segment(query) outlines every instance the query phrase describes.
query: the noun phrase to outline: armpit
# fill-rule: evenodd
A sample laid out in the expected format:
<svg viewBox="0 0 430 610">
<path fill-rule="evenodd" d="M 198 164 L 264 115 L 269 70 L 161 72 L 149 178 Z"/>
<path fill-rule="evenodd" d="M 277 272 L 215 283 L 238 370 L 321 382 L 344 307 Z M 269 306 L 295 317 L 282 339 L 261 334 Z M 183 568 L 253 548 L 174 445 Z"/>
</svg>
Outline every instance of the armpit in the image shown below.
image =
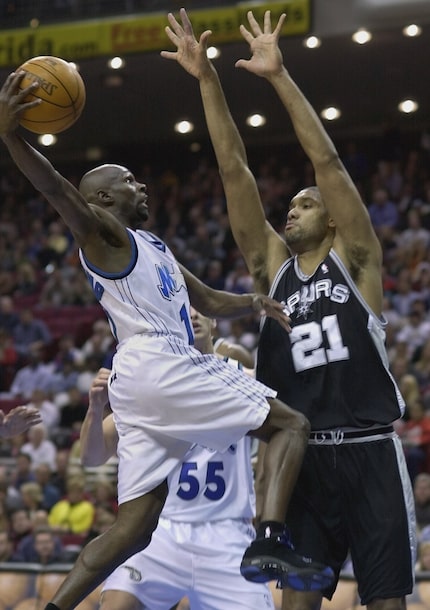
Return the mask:
<svg viewBox="0 0 430 610">
<path fill-rule="evenodd" d="M 355 245 L 351 245 L 347 250 L 347 257 L 349 264 L 349 269 L 351 276 L 355 283 L 358 283 L 369 262 L 370 253 L 369 250 L 361 246 Z"/>
<path fill-rule="evenodd" d="M 251 260 L 251 266 L 250 271 L 253 278 L 256 290 L 264 294 L 268 294 L 270 288 L 270 284 L 268 274 L 266 257 L 262 255 L 255 255 Z"/>
</svg>

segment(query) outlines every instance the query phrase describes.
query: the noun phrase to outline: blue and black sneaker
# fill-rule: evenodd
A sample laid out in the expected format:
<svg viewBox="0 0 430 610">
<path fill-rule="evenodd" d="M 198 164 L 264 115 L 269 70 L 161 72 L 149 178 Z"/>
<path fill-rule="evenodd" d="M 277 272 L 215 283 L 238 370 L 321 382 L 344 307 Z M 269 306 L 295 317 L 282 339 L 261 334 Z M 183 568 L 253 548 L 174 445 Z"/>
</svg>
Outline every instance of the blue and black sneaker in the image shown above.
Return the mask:
<svg viewBox="0 0 430 610">
<path fill-rule="evenodd" d="M 328 587 L 334 582 L 334 573 L 331 568 L 306 557 L 298 555 L 289 539 L 288 533 L 284 530 L 281 534 L 276 534 L 269 531 L 269 535 L 260 535 L 253 541 L 244 554 L 240 569 L 241 573 L 247 581 L 260 582 L 277 581 L 277 588 L 290 588 L 300 591 L 318 591 Z"/>
</svg>

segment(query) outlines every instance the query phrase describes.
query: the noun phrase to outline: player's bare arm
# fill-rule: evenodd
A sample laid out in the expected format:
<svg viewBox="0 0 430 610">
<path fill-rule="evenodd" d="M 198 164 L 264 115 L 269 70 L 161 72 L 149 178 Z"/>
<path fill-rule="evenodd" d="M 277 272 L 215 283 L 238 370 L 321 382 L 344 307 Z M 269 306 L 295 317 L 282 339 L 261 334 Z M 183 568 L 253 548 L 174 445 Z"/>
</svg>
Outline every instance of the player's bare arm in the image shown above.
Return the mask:
<svg viewBox="0 0 430 610">
<path fill-rule="evenodd" d="M 108 414 L 105 418 L 105 409 L 108 404 L 108 381 L 110 373 L 109 369 L 101 368 L 98 372 L 92 383 L 89 394 L 89 406 L 81 428 L 80 437 L 80 457 L 82 465 L 92 467 L 104 464 L 109 458 L 115 454 L 118 438 L 112 414 Z"/>
<path fill-rule="evenodd" d="M 0 136 L 3 140 L 16 164 L 37 190 L 42 193 L 63 219 L 72 232 L 77 243 L 85 252 L 92 263 L 111 272 L 116 269 L 106 268 L 106 263 L 110 261 L 109 250 L 113 243 L 116 251 L 121 244 L 126 249 L 125 259 L 129 245 L 124 227 L 110 214 L 99 212 L 87 202 L 75 187 L 55 170 L 49 160 L 16 133 L 20 116 L 26 108 L 33 106 L 38 102 L 25 103 L 24 99 L 32 89 L 38 88 L 32 85 L 21 91 L 19 85 L 25 73 L 11 73 L 0 90 Z"/>
<path fill-rule="evenodd" d="M 184 267 L 180 265 L 188 289 L 191 305 L 205 316 L 212 318 L 231 318 L 245 316 L 253 313 L 257 313 L 271 317 L 277 320 L 284 329 L 290 332 L 290 319 L 285 310 L 285 304 L 279 302 L 263 294 L 252 293 L 240 295 L 219 290 L 214 290 L 206 285 Z"/>
<path fill-rule="evenodd" d="M 251 11 L 248 14 L 249 29 L 242 25 L 240 29 L 243 36 L 250 46 L 252 55 L 249 60 L 239 59 L 235 65 L 267 79 L 275 89 L 289 114 L 296 134 L 305 152 L 313 164 L 317 184 L 326 207 L 336 226 L 336 235 L 334 246 L 350 270 L 359 266 L 371 273 L 380 273 L 381 251 L 379 242 L 373 230 L 367 211 L 353 182 L 340 159 L 337 151 L 316 113 L 290 75 L 283 63 L 283 58 L 278 44 L 285 15 L 281 17 L 272 31 L 270 11 L 265 11 L 263 27 L 259 25 Z M 365 288 L 358 280 L 359 288 Z"/>
<path fill-rule="evenodd" d="M 228 205 L 230 222 L 235 239 L 255 280 L 257 289 L 262 292 L 267 292 L 274 274 L 287 256 L 285 243 L 266 220 L 255 180 L 249 169 L 245 147 L 231 115 L 216 71 L 206 52 L 211 31 L 206 29 L 197 41 L 191 23 L 185 10 L 181 9 L 180 13 L 181 23 L 171 14 L 167 15 L 170 26 L 165 29 L 170 40 L 177 48 L 176 52 L 164 51 L 160 54 L 165 58 L 175 60 L 190 74 L 198 80 L 208 127 L 223 182 Z"/>
</svg>

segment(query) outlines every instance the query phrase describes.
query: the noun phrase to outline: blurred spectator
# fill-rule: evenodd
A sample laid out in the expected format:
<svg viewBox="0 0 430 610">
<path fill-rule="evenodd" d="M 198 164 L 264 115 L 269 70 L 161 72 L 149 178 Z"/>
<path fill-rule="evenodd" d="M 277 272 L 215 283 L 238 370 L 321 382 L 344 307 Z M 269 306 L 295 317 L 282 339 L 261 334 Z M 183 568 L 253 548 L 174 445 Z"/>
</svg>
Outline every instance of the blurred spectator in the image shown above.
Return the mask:
<svg viewBox="0 0 430 610">
<path fill-rule="evenodd" d="M 54 563 L 68 562 L 69 558 L 65 553 L 61 540 L 53 531 L 49 526 L 38 526 L 32 533 L 21 540 L 17 547 L 13 557 L 14 561 L 23 562 L 39 563 L 43 565 L 48 565 Z"/>
<path fill-rule="evenodd" d="M 87 395 L 91 387 L 92 382 L 101 366 L 101 361 L 99 355 L 89 355 L 85 360 L 78 375 L 76 386 L 79 391 L 82 395 Z"/>
<path fill-rule="evenodd" d="M 59 448 L 57 452 L 56 459 L 56 467 L 50 478 L 50 482 L 54 487 L 58 489 L 60 493 L 60 497 L 66 495 L 66 485 L 67 479 L 69 475 L 69 449 L 63 448 Z"/>
<path fill-rule="evenodd" d="M 419 542 L 416 569 L 419 572 L 430 572 L 430 540 L 424 540 L 426 541 Z M 410 607 L 409 603 L 407 607 Z"/>
<path fill-rule="evenodd" d="M 81 425 L 85 417 L 88 407 L 88 396 L 83 396 L 76 387 L 72 387 L 64 396 L 64 403 L 61 407 L 60 420 L 59 427 L 68 430 L 70 434 L 70 443 L 74 442 L 79 435 Z"/>
<path fill-rule="evenodd" d="M 71 361 L 77 366 L 83 365 L 84 357 L 80 348 L 76 344 L 75 337 L 71 332 L 63 335 L 59 338 L 55 354 L 52 361 L 56 371 L 61 370 L 65 362 Z"/>
<path fill-rule="evenodd" d="M 116 514 L 118 510 L 117 495 L 117 488 L 107 476 L 99 476 L 93 481 L 91 492 L 91 499 L 95 507 L 102 506 L 109 507 L 114 514 Z"/>
<path fill-rule="evenodd" d="M 25 401 L 31 400 L 34 390 L 37 389 L 48 391 L 52 382 L 53 375 L 52 366 L 43 362 L 43 352 L 38 348 L 32 348 L 27 355 L 28 364 L 18 369 L 11 383 L 10 392 L 13 396 L 21 399 Z"/>
<path fill-rule="evenodd" d="M 252 278 L 247 268 L 243 258 L 239 258 L 235 261 L 233 270 L 228 273 L 225 280 L 225 290 L 239 294 L 254 292 L 253 282 Z"/>
<path fill-rule="evenodd" d="M 20 488 L 20 492 L 23 504 L 23 508 L 25 508 L 28 512 L 32 521 L 32 522 L 37 515 L 38 511 L 43 510 L 43 495 L 42 490 L 39 484 L 35 481 L 31 482 L 23 483 Z"/>
<path fill-rule="evenodd" d="M 12 335 L 15 328 L 19 321 L 19 315 L 15 310 L 13 301 L 10 296 L 2 296 L 0 299 L 0 328 L 5 330 Z"/>
<path fill-rule="evenodd" d="M 15 551 L 21 541 L 27 536 L 32 533 L 33 525 L 30 515 L 27 510 L 23 508 L 15 509 L 11 514 L 10 519 L 11 530 L 10 531 L 11 540 Z"/>
<path fill-rule="evenodd" d="M 73 476 L 68 478 L 67 483 L 67 490 L 66 497 L 62 499 L 53 506 L 48 516 L 49 523 L 57 533 L 68 533 L 79 534 L 83 536 L 87 536 L 93 523 L 95 508 L 87 498 L 85 492 L 85 477 L 79 476 Z"/>
<path fill-rule="evenodd" d="M 34 318 L 32 311 L 29 309 L 24 309 L 20 312 L 19 321 L 13 331 L 13 337 L 18 354 L 25 359 L 30 351 L 46 349 L 52 340 L 52 336 L 48 327 L 44 321 L 40 319 Z"/>
<path fill-rule="evenodd" d="M 22 446 L 21 452 L 30 456 L 32 461 L 32 468 L 34 469 L 37 465 L 47 463 L 53 472 L 56 467 L 56 456 L 57 450 L 55 444 L 48 438 L 46 425 L 39 424 L 32 427 L 28 432 L 28 442 Z"/>
<path fill-rule="evenodd" d="M 410 312 L 413 302 L 420 298 L 420 293 L 412 288 L 412 276 L 410 270 L 406 269 L 401 269 L 398 274 L 397 279 L 395 292 L 392 296 L 391 301 L 394 308 L 401 317 L 407 317 Z"/>
<path fill-rule="evenodd" d="M 89 356 L 94 356 L 98 357 L 100 361 L 103 361 L 106 355 L 112 348 L 114 341 L 109 324 L 105 319 L 99 319 L 94 322 L 92 329 L 92 333 L 82 346 L 82 353 L 85 358 Z"/>
<path fill-rule="evenodd" d="M 85 276 L 80 269 L 68 266 L 58 268 L 54 267 L 48 275 L 40 294 L 39 305 L 41 308 L 48 307 L 58 307 L 64 305 L 88 305 L 96 302 L 94 294 Z"/>
<path fill-rule="evenodd" d="M 30 454 L 25 452 L 20 452 L 16 458 L 15 465 L 11 472 L 10 481 L 15 488 L 19 490 L 22 484 L 31 481 L 35 481 L 35 477 L 34 473 L 32 469 L 32 458 Z"/>
<path fill-rule="evenodd" d="M 14 509 L 22 506 L 21 496 L 19 490 L 12 485 L 10 481 L 10 476 L 8 471 L 4 465 L 0 469 L 0 528 L 5 524 L 3 522 L 6 515 L 6 521 L 8 522 L 7 513 Z"/>
<path fill-rule="evenodd" d="M 16 269 L 14 292 L 13 290 L 14 297 L 20 297 L 35 294 L 39 288 L 39 283 L 37 274 L 32 264 L 28 262 L 21 262 Z"/>
<path fill-rule="evenodd" d="M 419 208 L 411 208 L 407 214 L 407 227 L 396 236 L 396 245 L 404 252 L 404 256 L 408 259 L 410 258 L 410 253 L 413 249 L 418 248 L 421 254 L 421 259 L 430 244 L 430 231 L 422 226 L 421 214 Z"/>
<path fill-rule="evenodd" d="M 59 425 L 60 415 L 59 409 L 55 403 L 48 399 L 48 394 L 42 389 L 37 388 L 32 391 L 31 400 L 27 405 L 38 409 L 42 418 L 42 422 L 49 432 Z"/>
<path fill-rule="evenodd" d="M 12 337 L 9 332 L 2 328 L 0 328 L 0 392 L 4 392 L 8 390 L 11 383 L 15 375 L 18 362 L 18 354 L 15 348 Z"/>
<path fill-rule="evenodd" d="M 13 553 L 13 544 L 8 530 L 0 527 L 0 563 L 4 563 L 12 561 Z"/>
<path fill-rule="evenodd" d="M 219 290 L 225 290 L 225 280 L 222 262 L 219 260 L 210 260 L 208 263 L 204 272 L 202 275 L 202 281 L 207 285 L 214 289 Z"/>
<path fill-rule="evenodd" d="M 423 260 L 417 264 L 413 272 L 412 279 L 412 283 L 413 289 L 419 292 L 421 299 L 425 301 L 427 309 L 430 305 L 430 264 L 427 260 Z"/>
<path fill-rule="evenodd" d="M 415 361 L 411 364 L 411 372 L 414 376 L 416 378 L 420 393 L 423 399 L 425 408 L 430 409 L 430 338 L 427 338 L 421 347 Z"/>
<path fill-rule="evenodd" d="M 58 487 L 52 482 L 53 472 L 48 463 L 39 463 L 34 469 L 35 478 L 41 489 L 42 493 L 41 507 L 49 512 L 53 505 L 59 501 L 63 495 Z M 58 464 L 58 460 L 56 460 L 56 464 Z"/>
<path fill-rule="evenodd" d="M 53 372 L 49 389 L 51 394 L 57 394 L 66 392 L 75 387 L 78 379 L 79 373 L 73 360 L 73 355 L 64 357 L 62 362 L 55 372 Z"/>
<path fill-rule="evenodd" d="M 427 319 L 426 309 L 424 301 L 417 299 L 412 304 L 409 313 L 407 321 L 397 334 L 396 339 L 397 343 L 404 343 L 407 347 L 407 353 L 410 360 L 412 360 L 417 353 L 418 355 L 418 349 L 422 347 L 426 340 L 430 338 L 430 320 Z"/>
<path fill-rule="evenodd" d="M 407 466 L 412 483 L 418 474 L 430 466 L 430 418 L 426 413 L 421 398 L 416 398 L 414 401 L 407 403 L 406 420 L 399 431 L 400 436 L 404 450 Z"/>
<path fill-rule="evenodd" d="M 393 240 L 398 221 L 398 212 L 396 204 L 390 200 L 388 190 L 382 187 L 376 187 L 372 193 L 372 199 L 368 209 L 372 224 L 383 245 L 387 244 Z"/>
<path fill-rule="evenodd" d="M 417 528 L 419 532 L 425 527 L 430 525 L 430 473 L 420 473 L 415 478 L 413 486 L 414 499 L 417 524 Z"/>
</svg>

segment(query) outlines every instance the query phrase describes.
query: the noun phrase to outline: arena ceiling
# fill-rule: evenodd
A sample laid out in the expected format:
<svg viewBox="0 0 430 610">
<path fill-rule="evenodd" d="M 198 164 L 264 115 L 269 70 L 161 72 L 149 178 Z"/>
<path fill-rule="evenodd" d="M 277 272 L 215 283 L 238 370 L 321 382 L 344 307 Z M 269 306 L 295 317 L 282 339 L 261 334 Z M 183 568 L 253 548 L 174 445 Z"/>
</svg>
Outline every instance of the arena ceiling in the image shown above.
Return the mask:
<svg viewBox="0 0 430 610">
<path fill-rule="evenodd" d="M 327 125 L 334 139 L 376 134 L 393 125 L 407 131 L 421 131 L 430 127 L 430 80 L 427 73 L 430 54 L 430 2 L 414 0 L 362 0 L 315 0 L 313 23 L 315 33 L 322 37 L 322 45 L 317 49 L 311 50 L 304 48 L 301 37 L 282 39 L 281 45 L 286 65 L 317 111 L 329 105 L 337 106 L 343 111 L 340 119 Z M 161 58 L 158 52 L 127 56 L 121 86 L 109 86 L 109 71 L 106 57 L 80 61 L 80 70 L 87 88 L 87 102 L 82 116 L 73 127 L 59 136 L 57 144 L 46 153 L 53 160 L 99 160 L 121 161 L 139 155 L 141 164 L 149 154 L 180 155 L 194 143 L 207 145 L 207 134 L 196 81 L 188 75 L 174 62 Z M 248 57 L 247 44 L 239 42 L 222 45 L 220 58 L 215 61 L 234 117 L 248 146 L 281 144 L 292 137 L 291 128 L 283 108 L 268 84 L 245 71 L 236 69 L 233 64 L 239 57 Z M 373 40 L 366 45 L 356 45 L 351 40 L 352 30 L 367 25 L 373 32 Z M 180 119 L 192 120 L 196 128 L 191 135 L 179 136 L 173 132 L 173 124 Z M 267 125 L 258 130 L 247 127 L 245 118 L 254 111 L 267 115 Z M 398 102 L 411 97 L 420 103 L 418 112 L 402 116 L 397 109 Z M 422 36 L 409 39 L 402 35 L 402 27 L 413 21 L 422 25 Z M 1 68 L 0 77 L 3 82 L 10 69 Z M 31 142 L 36 142 L 36 138 L 26 132 Z"/>
</svg>

